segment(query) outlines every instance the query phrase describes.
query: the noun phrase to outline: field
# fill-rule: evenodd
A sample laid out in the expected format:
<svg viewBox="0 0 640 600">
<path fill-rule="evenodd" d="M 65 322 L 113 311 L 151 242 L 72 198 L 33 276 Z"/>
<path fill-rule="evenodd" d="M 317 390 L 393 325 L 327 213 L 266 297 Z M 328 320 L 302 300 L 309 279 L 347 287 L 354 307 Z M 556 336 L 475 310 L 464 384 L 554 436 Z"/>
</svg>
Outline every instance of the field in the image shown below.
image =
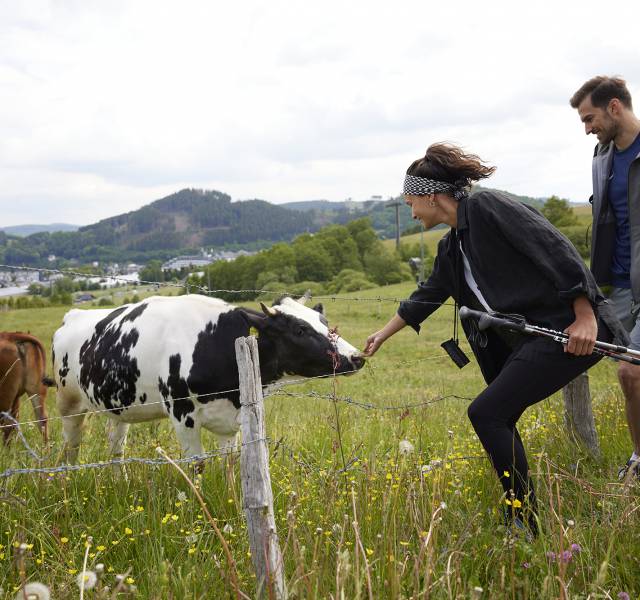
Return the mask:
<svg viewBox="0 0 640 600">
<path fill-rule="evenodd" d="M 542 534 L 533 541 L 508 535 L 500 519 L 504 502 L 499 484 L 465 415 L 468 403 L 484 386 L 475 361 L 459 371 L 438 345 L 451 336 L 451 306 L 443 306 L 425 323 L 420 337 L 408 328 L 395 336 L 354 377 L 312 381 L 284 389 L 300 395 L 274 395 L 265 400 L 276 519 L 291 598 L 594 598 L 638 597 L 640 593 L 640 529 L 638 525 L 638 487 L 617 484 L 616 469 L 628 459 L 630 443 L 613 362 L 603 361 L 589 372 L 594 410 L 603 456 L 596 461 L 568 439 L 563 423 L 563 402 L 560 393 L 525 412 L 519 427 L 528 452 L 541 507 Z M 129 465 L 127 480 L 111 467 L 64 473 L 14 475 L 1 481 L 0 599 L 13 599 L 25 578 L 50 585 L 53 599 L 80 597 L 76 579 L 86 557 L 88 570 L 105 565 L 97 588 L 83 592 L 85 598 L 110 598 L 118 575 L 125 575 L 124 586 L 136 588 L 117 597 L 162 598 L 238 598 L 229 582 L 229 567 L 221 544 L 187 484 L 172 466 Z M 227 466 L 219 456 L 208 462 L 202 477 L 195 480 L 231 551 L 241 592 L 253 598 L 255 588 L 240 492 L 239 462 Z M 401 284 L 324 301 L 330 323 L 358 347 L 396 311 L 395 298 L 407 297 L 413 285 Z M 0 312 L 0 329 L 30 331 L 50 346 L 51 336 L 62 320 L 64 307 Z M 176 458 L 180 453 L 167 421 L 131 426 L 127 456 L 155 458 L 157 445 Z M 48 397 L 51 444 L 45 448 L 34 426 L 23 425 L 25 437 L 47 467 L 61 462 L 61 427 L 51 390 Z M 88 417 L 80 461 L 88 463 L 108 459 L 104 416 Z M 0 470 L 39 466 L 16 436 L 9 447 L 0 449 Z M 24 402 L 20 421 L 32 420 L 31 406 Z M 215 448 L 214 439 L 204 437 L 207 449 Z"/>
</svg>

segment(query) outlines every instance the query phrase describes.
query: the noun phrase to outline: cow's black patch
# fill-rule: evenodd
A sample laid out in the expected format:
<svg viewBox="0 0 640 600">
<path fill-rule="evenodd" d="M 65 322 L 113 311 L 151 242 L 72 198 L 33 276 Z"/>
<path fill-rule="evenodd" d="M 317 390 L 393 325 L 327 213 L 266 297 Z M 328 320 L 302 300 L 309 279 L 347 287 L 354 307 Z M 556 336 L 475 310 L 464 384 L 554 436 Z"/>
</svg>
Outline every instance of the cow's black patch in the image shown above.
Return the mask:
<svg viewBox="0 0 640 600">
<path fill-rule="evenodd" d="M 195 409 L 193 401 L 189 399 L 190 391 L 187 383 L 184 378 L 180 376 L 180 369 L 182 360 L 180 354 L 170 355 L 169 362 L 169 375 L 166 382 L 159 378 L 159 389 L 164 399 L 165 406 L 168 412 L 173 412 L 173 416 L 176 420 L 181 421 L 185 418 L 185 424 L 189 427 L 193 427 L 193 420 L 191 419 L 191 425 L 188 425 L 189 416 Z M 175 401 L 169 402 L 169 396 Z"/>
<path fill-rule="evenodd" d="M 147 401 L 147 394 L 145 391 L 139 398 L 140 403 L 143 404 Z"/>
<path fill-rule="evenodd" d="M 136 401 L 136 383 L 140 373 L 137 364 L 137 359 L 130 356 L 130 352 L 135 346 L 139 337 L 138 330 L 134 328 L 127 332 L 122 332 L 124 320 L 115 321 L 129 307 L 125 306 L 110 312 L 109 315 L 96 324 L 92 337 L 83 344 L 79 352 L 80 372 L 79 383 L 89 398 L 98 405 L 102 405 L 118 414 Z M 93 390 L 89 389 L 92 384 Z"/>
<path fill-rule="evenodd" d="M 60 379 L 60 383 L 63 388 L 66 384 L 66 377 L 69 373 L 68 360 L 68 354 L 65 354 L 62 360 L 62 365 L 58 372 Z"/>
<path fill-rule="evenodd" d="M 194 348 L 192 358 L 193 362 L 187 382 L 190 389 L 198 395 L 198 400 L 203 403 L 210 402 L 222 397 L 230 400 L 236 408 L 240 408 L 238 371 L 235 353 L 235 340 L 239 337 L 248 336 L 250 327 L 248 322 L 241 309 L 235 309 L 228 312 L 222 313 L 215 324 L 210 321 L 199 334 Z"/>
<path fill-rule="evenodd" d="M 185 426 L 189 428 L 193 428 L 195 423 L 194 422 L 193 418 L 190 416 L 188 416 L 185 421 Z"/>
<path fill-rule="evenodd" d="M 146 309 L 149 305 L 146 303 L 141 303 L 133 309 L 127 314 L 122 318 L 122 323 L 129 321 L 132 322 L 136 320 Z"/>
</svg>

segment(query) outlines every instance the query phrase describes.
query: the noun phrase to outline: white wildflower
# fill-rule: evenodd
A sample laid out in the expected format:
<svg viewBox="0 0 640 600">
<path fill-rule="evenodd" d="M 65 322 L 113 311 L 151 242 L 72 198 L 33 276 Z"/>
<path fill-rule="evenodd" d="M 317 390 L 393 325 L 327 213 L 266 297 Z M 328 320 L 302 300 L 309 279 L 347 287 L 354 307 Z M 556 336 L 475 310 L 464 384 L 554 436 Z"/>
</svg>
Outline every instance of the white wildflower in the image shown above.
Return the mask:
<svg viewBox="0 0 640 600">
<path fill-rule="evenodd" d="M 412 443 L 408 440 L 404 439 L 406 440 L 401 440 L 399 443 L 399 453 L 403 455 L 408 455 L 413 453 L 414 451 L 414 447 Z"/>
<path fill-rule="evenodd" d="M 573 520 L 569 519 L 568 521 L 567 519 L 567 524 L 569 527 L 573 527 L 575 524 L 575 522 Z"/>
<path fill-rule="evenodd" d="M 447 505 L 446 502 L 442 501 L 440 504 L 440 508 L 443 510 L 447 509 Z"/>
<path fill-rule="evenodd" d="M 97 574 L 93 571 L 84 571 L 79 573 L 76 579 L 76 582 L 79 588 L 83 588 L 87 590 L 94 588 L 97 582 Z"/>
<path fill-rule="evenodd" d="M 185 502 L 187 499 L 187 495 L 184 491 L 180 491 L 179 493 L 178 491 L 177 497 L 178 501 L 183 502 Z"/>
<path fill-rule="evenodd" d="M 229 523 L 227 523 L 223 528 L 223 532 L 229 534 L 231 534 L 233 531 L 233 526 Z"/>
<path fill-rule="evenodd" d="M 29 600 L 50 600 L 50 589 L 45 585 L 38 582 L 29 582 L 22 589 L 18 591 L 15 597 L 15 600 L 23 600 L 26 598 Z"/>
</svg>

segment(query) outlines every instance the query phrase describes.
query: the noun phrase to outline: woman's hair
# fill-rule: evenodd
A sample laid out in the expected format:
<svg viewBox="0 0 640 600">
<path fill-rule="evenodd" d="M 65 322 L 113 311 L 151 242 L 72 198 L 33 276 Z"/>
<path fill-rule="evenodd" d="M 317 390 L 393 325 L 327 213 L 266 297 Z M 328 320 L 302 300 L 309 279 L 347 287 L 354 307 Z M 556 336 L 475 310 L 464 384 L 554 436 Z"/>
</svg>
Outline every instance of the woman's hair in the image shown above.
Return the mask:
<svg viewBox="0 0 640 600">
<path fill-rule="evenodd" d="M 427 150 L 424 157 L 413 162 L 406 171 L 410 175 L 450 183 L 461 189 L 469 188 L 473 182 L 486 178 L 494 173 L 497 167 L 485 165 L 477 155 L 464 153 L 461 148 L 447 143 L 433 143 Z"/>
</svg>

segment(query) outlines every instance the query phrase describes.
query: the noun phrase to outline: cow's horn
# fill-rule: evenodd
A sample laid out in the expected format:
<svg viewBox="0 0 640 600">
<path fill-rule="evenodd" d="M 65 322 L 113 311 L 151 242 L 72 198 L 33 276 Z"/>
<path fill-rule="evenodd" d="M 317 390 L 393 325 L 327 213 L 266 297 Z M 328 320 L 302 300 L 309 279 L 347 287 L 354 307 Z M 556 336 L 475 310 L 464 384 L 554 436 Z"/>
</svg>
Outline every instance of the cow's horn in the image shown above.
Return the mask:
<svg viewBox="0 0 640 600">
<path fill-rule="evenodd" d="M 300 304 L 305 305 L 307 301 L 311 298 L 311 290 L 307 289 L 303 295 L 303 296 L 296 300 L 300 303 Z"/>
<path fill-rule="evenodd" d="M 262 310 L 265 315 L 270 316 L 275 316 L 277 315 L 277 311 L 270 307 L 267 307 L 264 303 L 260 302 L 260 305 Z"/>
</svg>

